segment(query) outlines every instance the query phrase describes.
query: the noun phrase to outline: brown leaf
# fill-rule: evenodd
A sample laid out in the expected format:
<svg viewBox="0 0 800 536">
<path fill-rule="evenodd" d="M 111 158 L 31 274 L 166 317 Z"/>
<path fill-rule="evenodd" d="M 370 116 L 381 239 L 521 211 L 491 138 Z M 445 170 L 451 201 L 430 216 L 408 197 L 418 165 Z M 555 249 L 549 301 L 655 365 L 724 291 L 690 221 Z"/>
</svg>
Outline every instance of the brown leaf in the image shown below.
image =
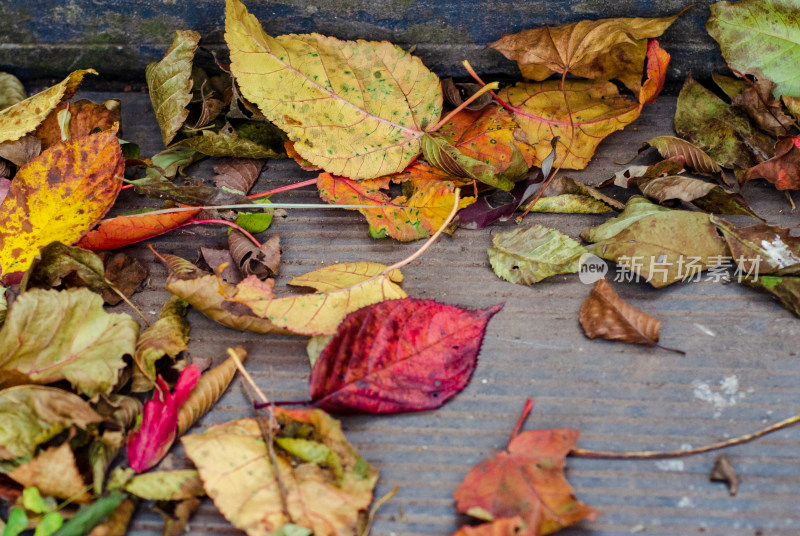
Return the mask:
<svg viewBox="0 0 800 536">
<path fill-rule="evenodd" d="M 164 524 L 162 536 L 179 536 L 184 534 L 187 530 L 189 519 L 199 507 L 202 501 L 201 498 L 194 497 L 173 503 L 159 503 L 156 509 L 162 516 L 164 520 Z"/>
<path fill-rule="evenodd" d="M 724 482 L 728 485 L 730 495 L 735 496 L 738 491 L 738 487 L 740 480 L 734 468 L 727 455 L 721 454 L 716 459 L 709 477 L 709 481 L 715 481 Z"/>
<path fill-rule="evenodd" d="M 445 100 L 452 106 L 457 107 L 481 89 L 481 85 L 474 83 L 454 83 L 452 78 L 441 79 L 442 90 Z M 479 111 L 491 104 L 493 99 L 489 93 L 484 94 L 465 107 L 469 110 Z"/>
<path fill-rule="evenodd" d="M 88 503 L 90 498 L 86 490 L 86 485 L 77 467 L 75 458 L 68 441 L 57 447 L 52 447 L 44 451 L 32 460 L 17 467 L 7 475 L 25 487 L 37 487 L 42 495 L 55 497 L 61 499 L 69 499 L 81 503 Z"/>
<path fill-rule="evenodd" d="M 75 102 L 62 102 L 53 110 L 36 130 L 36 136 L 41 139 L 42 150 L 62 141 L 62 131 L 58 119 L 58 113 L 68 107 L 69 115 L 68 130 L 69 138 L 73 138 L 88 135 L 98 129 L 102 131 L 108 130 L 121 121 L 121 102 L 116 99 L 107 100 L 104 104 L 99 104 L 83 99 Z"/>
<path fill-rule="evenodd" d="M 605 279 L 599 279 L 592 288 L 589 297 L 583 302 L 580 312 L 580 322 L 589 338 L 601 337 L 606 339 L 657 347 L 661 323 L 660 321 L 634 308 L 623 301 Z"/>
<path fill-rule="evenodd" d="M 671 136 L 659 136 L 649 140 L 642 145 L 642 150 L 648 147 L 652 147 L 656 148 L 661 156 L 666 159 L 678 157 L 683 157 L 685 165 L 701 173 L 714 174 L 718 174 L 722 173 L 721 167 L 703 150 L 691 143 L 683 139 Z"/>
<path fill-rule="evenodd" d="M 220 266 L 227 263 L 220 275 L 226 281 L 233 284 L 239 283 L 242 279 L 241 275 L 229 250 L 225 250 L 201 247 L 200 251 L 203 258 L 210 268 L 217 274 Z"/>
<path fill-rule="evenodd" d="M 776 138 L 788 135 L 791 131 L 793 120 L 784 113 L 781 102 L 773 96 L 773 90 L 776 85 L 768 79 L 760 79 L 732 99 L 732 104 L 744 110 L 747 114 L 759 128 Z"/>
<path fill-rule="evenodd" d="M 272 237 L 260 247 L 256 247 L 245 235 L 235 229 L 228 237 L 229 247 L 231 255 L 243 276 L 255 275 L 262 280 L 278 275 L 280 263 L 280 239 L 278 235 Z"/>
<path fill-rule="evenodd" d="M 154 388 L 156 381 L 156 362 L 163 357 L 168 356 L 173 358 L 186 349 L 189 338 L 190 326 L 185 317 L 188 304 L 178 297 L 173 296 L 164 304 L 158 320 L 142 332 L 137 342 L 133 359 L 136 366 L 134 370 L 131 389 L 134 392 L 145 392 Z"/>
<path fill-rule="evenodd" d="M 40 154 L 43 148 L 41 142 L 36 136 L 29 134 L 17 140 L 0 143 L 0 158 L 4 158 L 19 168 Z"/>
<path fill-rule="evenodd" d="M 125 498 L 117 507 L 106 521 L 92 529 L 88 536 L 124 536 L 127 532 L 128 525 L 135 511 L 138 501 L 133 498 Z"/>
<path fill-rule="evenodd" d="M 796 146 L 800 138 L 783 138 L 776 142 L 774 150 L 774 157 L 751 168 L 739 180 L 741 186 L 753 179 L 762 178 L 774 184 L 778 190 L 795 190 L 800 189 L 800 149 Z"/>
<path fill-rule="evenodd" d="M 216 174 L 214 180 L 217 187 L 245 195 L 250 189 L 258 178 L 264 163 L 263 159 L 237 158 L 220 158 L 214 165 L 214 171 Z"/>
<path fill-rule="evenodd" d="M 105 278 L 116 288 L 120 291 L 127 297 L 132 296 L 138 289 L 149 273 L 146 268 L 136 259 L 124 253 L 118 252 L 103 252 L 98 255 L 103 261 Z M 110 289 L 106 289 L 100 292 L 106 304 L 111 305 L 116 305 L 122 301 L 122 298 L 115 292 Z"/>
</svg>

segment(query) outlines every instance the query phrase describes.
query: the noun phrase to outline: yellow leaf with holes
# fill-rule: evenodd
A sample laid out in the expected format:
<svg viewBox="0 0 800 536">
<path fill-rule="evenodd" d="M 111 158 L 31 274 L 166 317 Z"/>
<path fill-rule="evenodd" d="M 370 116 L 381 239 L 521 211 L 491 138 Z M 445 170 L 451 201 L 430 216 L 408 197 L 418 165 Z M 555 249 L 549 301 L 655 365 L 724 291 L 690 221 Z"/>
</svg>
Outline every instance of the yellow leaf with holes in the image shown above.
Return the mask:
<svg viewBox="0 0 800 536">
<path fill-rule="evenodd" d="M 0 111 L 0 143 L 15 140 L 36 129 L 59 103 L 72 97 L 77 90 L 84 76 L 88 73 L 98 74 L 92 69 L 74 71 L 58 84 Z"/>
<path fill-rule="evenodd" d="M 441 115 L 442 95 L 439 78 L 427 69 L 418 58 L 387 42 L 345 41 L 317 34 L 269 36 L 239 0 L 227 0 L 225 39 L 231 52 L 231 70 L 239 85 L 243 96 L 257 105 L 264 115 L 277 126 L 284 130 L 295 144 L 294 149 L 306 160 L 331 173 L 355 179 L 369 179 L 401 171 L 421 152 L 421 139 L 426 128 L 435 124 Z"/>
</svg>

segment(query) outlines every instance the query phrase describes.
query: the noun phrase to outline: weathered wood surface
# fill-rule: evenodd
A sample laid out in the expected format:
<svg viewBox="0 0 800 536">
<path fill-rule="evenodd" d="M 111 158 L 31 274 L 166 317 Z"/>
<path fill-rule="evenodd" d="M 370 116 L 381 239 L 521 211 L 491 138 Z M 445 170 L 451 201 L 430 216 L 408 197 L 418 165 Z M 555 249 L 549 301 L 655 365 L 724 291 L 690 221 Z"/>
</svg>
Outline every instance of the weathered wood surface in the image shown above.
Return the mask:
<svg viewBox="0 0 800 536">
<path fill-rule="evenodd" d="M 505 302 L 505 307 L 490 323 L 477 370 L 469 387 L 438 411 L 392 416 L 348 416 L 341 418 L 349 439 L 381 473 L 377 497 L 398 485 L 401 491 L 379 511 L 373 535 L 447 536 L 465 519 L 455 515 L 452 492 L 473 465 L 504 447 L 526 397 L 534 397 L 536 406 L 525 428 L 568 427 L 582 430 L 580 447 L 608 450 L 678 449 L 701 445 L 750 432 L 800 411 L 800 321 L 768 296 L 736 284 L 680 283 L 658 291 L 644 284 L 612 284 L 626 301 L 663 321 L 662 344 L 687 351 L 685 356 L 631 345 L 585 339 L 578 323 L 578 309 L 590 290 L 575 275 L 554 277 L 530 287 L 516 286 L 495 277 L 485 255 L 496 227 L 481 231 L 459 231 L 435 244 L 423 257 L 404 269 L 407 294 L 473 308 Z M 800 428 L 793 428 L 727 451 L 743 480 L 737 497 L 730 497 L 724 485 L 707 481 L 715 453 L 665 462 L 568 459 L 568 476 L 581 500 L 604 512 L 597 520 L 560 533 L 566 536 L 621 536 L 639 532 L 653 536 L 796 536 L 800 531 L 797 497 L 800 492 Z M 420 245 L 371 239 L 360 215 L 342 210 L 291 210 L 263 235 L 280 234 L 284 253 L 277 289 L 294 276 L 333 262 L 363 260 L 391 263 L 408 255 Z M 308 362 L 302 337 L 260 336 L 223 328 L 191 310 L 191 354 L 222 360 L 227 347 L 241 345 L 251 353 L 247 365 L 258 383 L 273 400 L 303 399 L 307 394 Z M 629 159 L 644 140 L 670 132 L 675 98 L 663 97 L 631 127 L 606 139 L 587 171 L 568 174 L 596 184 L 620 169 L 613 161 Z M 113 97 L 122 99 L 125 138 L 140 144 L 146 156 L 163 148 L 148 97 L 137 93 L 84 93 L 97 102 Z M 219 229 L 190 227 L 151 241 L 156 249 L 196 260 L 198 247 L 225 243 L 225 232 Z M 798 212 L 791 212 L 784 196 L 765 184 L 750 184 L 745 193 L 755 210 L 773 223 L 798 228 Z M 133 299 L 153 319 L 168 295 L 163 289 L 166 273 L 143 244 L 125 249 L 150 267 L 148 287 Z M 195 429 L 249 415 L 247 399 L 236 382 L 218 405 Z M 264 190 L 314 177 L 289 161 L 272 160 L 255 187 Z M 191 523 L 190 534 L 238 534 L 207 500 Z M 604 216 L 532 215 L 528 221 L 554 227 L 575 238 L 584 227 L 602 222 Z M 135 536 L 160 535 L 160 516 L 142 511 L 133 524 Z M 275 196 L 276 201 L 315 203 L 320 201 L 313 187 Z M 180 447 L 164 461 L 163 468 L 189 466 Z M 117 212 L 140 206 L 140 197 L 124 191 Z M 212 178 L 210 161 L 190 169 L 191 176 Z"/>
<path fill-rule="evenodd" d="M 516 66 L 485 46 L 503 35 L 542 25 L 558 25 L 587 18 L 664 16 L 673 14 L 693 3 L 689 0 L 535 0 L 249 0 L 246 5 L 261 21 L 267 31 L 273 34 L 319 32 L 345 39 L 389 40 L 405 48 L 417 44 L 417 53 L 435 73 L 445 76 L 466 76 L 460 62 L 467 58 L 479 72 L 488 75 L 519 75 Z M 137 0 L 115 1 L 81 0 L 3 0 L 0 4 L 0 68 L 27 79 L 62 76 L 73 69 L 93 67 L 108 79 L 143 80 L 146 63 L 160 59 L 178 29 L 194 29 L 202 34 L 205 46 L 224 55 L 224 0 Z M 674 55 L 669 74 L 670 79 L 681 80 L 691 71 L 702 77 L 724 66 L 718 47 L 703 29 L 712 0 L 698 0 L 692 9 L 677 21 L 664 35 L 662 45 Z"/>
</svg>

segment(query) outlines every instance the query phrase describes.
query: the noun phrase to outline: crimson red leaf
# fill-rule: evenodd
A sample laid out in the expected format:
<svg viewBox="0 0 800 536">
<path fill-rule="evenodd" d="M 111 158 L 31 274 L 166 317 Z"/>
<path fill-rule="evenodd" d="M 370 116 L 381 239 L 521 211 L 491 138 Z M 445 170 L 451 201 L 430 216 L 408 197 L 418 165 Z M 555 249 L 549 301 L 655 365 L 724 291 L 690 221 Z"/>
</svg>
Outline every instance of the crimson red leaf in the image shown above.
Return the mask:
<svg viewBox="0 0 800 536">
<path fill-rule="evenodd" d="M 466 387 L 477 364 L 477 358 L 487 323 L 504 305 L 500 304 L 486 309 L 471 311 L 429 300 L 399 299 L 386 301 L 357 310 L 346 317 L 315 363 L 309 381 L 310 395 L 316 407 L 331 411 L 358 411 L 372 413 L 389 413 L 434 409 Z"/>
<path fill-rule="evenodd" d="M 165 456 L 175 439 L 177 430 L 179 409 L 188 397 L 200 377 L 201 371 L 196 365 L 190 365 L 182 371 L 176 384 L 174 393 L 170 393 L 168 386 L 160 375 L 157 380 L 154 397 L 145 404 L 141 426 L 129 434 L 127 442 L 127 448 L 129 464 L 132 469 L 138 473 L 153 467 Z"/>
</svg>

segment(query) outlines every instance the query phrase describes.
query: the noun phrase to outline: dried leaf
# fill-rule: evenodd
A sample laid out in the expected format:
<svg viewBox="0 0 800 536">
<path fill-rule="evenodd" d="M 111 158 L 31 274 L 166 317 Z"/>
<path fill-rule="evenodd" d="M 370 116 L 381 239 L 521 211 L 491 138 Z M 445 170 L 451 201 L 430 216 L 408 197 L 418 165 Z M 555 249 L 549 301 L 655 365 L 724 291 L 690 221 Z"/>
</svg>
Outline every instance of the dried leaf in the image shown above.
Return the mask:
<svg viewBox="0 0 800 536">
<path fill-rule="evenodd" d="M 517 62 L 525 78 L 537 81 L 544 80 L 554 73 L 562 74 L 566 72 L 579 77 L 600 80 L 620 80 L 637 95 L 641 87 L 641 74 L 644 68 L 648 39 L 660 36 L 680 14 L 669 17 L 659 18 L 612 18 L 593 21 L 587 20 L 560 26 L 525 30 L 516 34 L 504 35 L 499 41 L 488 45 L 502 53 L 508 58 Z"/>
<path fill-rule="evenodd" d="M 207 413 L 222 396 L 231 382 L 237 370 L 236 363 L 230 356 L 220 365 L 202 375 L 189 396 L 180 408 L 178 415 L 178 422 L 177 435 L 181 436 L 199 419 Z M 247 356 L 247 352 L 243 348 L 239 347 L 234 350 L 240 362 L 244 362 Z"/>
<path fill-rule="evenodd" d="M 189 112 L 186 107 L 192 99 L 192 89 L 191 70 L 193 58 L 201 37 L 197 32 L 189 30 L 178 30 L 174 39 L 165 56 L 158 62 L 149 64 L 146 69 L 146 77 L 150 96 L 165 146 L 170 144 L 188 116 Z"/>
<path fill-rule="evenodd" d="M 490 523 L 485 523 L 475 526 L 464 525 L 451 536 L 519 536 L 525 533 L 526 525 L 519 516 L 512 518 L 508 518 L 498 519 Z"/>
<path fill-rule="evenodd" d="M 16 77 L 9 73 L 4 72 L 0 72 L 0 111 L 26 99 L 26 93 L 23 85 Z"/>
<path fill-rule="evenodd" d="M 111 283 L 118 290 L 127 297 L 131 296 L 137 291 L 148 274 L 147 269 L 136 259 L 124 253 L 118 252 L 116 253 L 101 253 L 99 256 L 103 261 L 105 269 L 105 279 Z M 122 298 L 115 292 L 109 289 L 105 289 L 101 294 L 106 304 L 115 305 L 121 302 Z"/>
<path fill-rule="evenodd" d="M 62 141 L 62 129 L 58 122 L 58 114 L 67 109 L 69 120 L 68 124 L 69 138 L 86 136 L 98 130 L 103 131 L 114 128 L 121 122 L 121 104 L 119 100 L 115 99 L 108 100 L 102 104 L 97 104 L 85 99 L 67 103 L 63 102 L 54 108 L 36 130 L 36 136 L 41 139 L 41 145 L 42 151 Z"/>
<path fill-rule="evenodd" d="M 84 429 L 101 422 L 103 418 L 85 401 L 78 396 L 61 389 L 32 385 L 23 385 L 0 390 L 0 422 L 4 423 L 0 431 L 0 460 L 5 461 L 33 457 L 36 447 L 72 426 Z"/>
<path fill-rule="evenodd" d="M 786 276 L 788 277 L 766 275 L 768 276 L 748 277 L 743 277 L 740 281 L 752 287 L 760 289 L 769 293 L 776 297 L 786 309 L 800 317 L 800 277 Z"/>
<path fill-rule="evenodd" d="M 666 213 L 671 209 L 653 203 L 641 196 L 634 196 L 628 202 L 623 212 L 615 218 L 611 218 L 607 220 L 602 224 L 596 227 L 586 229 L 581 232 L 580 237 L 587 242 L 599 242 L 613 237 L 639 220 L 655 214 Z"/>
<path fill-rule="evenodd" d="M 640 151 L 650 147 L 655 147 L 663 158 L 672 158 L 681 157 L 687 166 L 701 173 L 714 174 L 719 174 L 723 172 L 718 164 L 706 153 L 701 149 L 693 144 L 683 139 L 671 136 L 660 136 L 651 139 L 644 143 Z"/>
<path fill-rule="evenodd" d="M 153 167 L 159 168 L 161 175 L 170 179 L 179 174 L 183 175 L 184 168 L 206 156 L 190 147 L 179 145 L 175 145 L 158 153 L 151 158 L 151 162 Z"/>
<path fill-rule="evenodd" d="M 791 118 L 784 113 L 781 101 L 772 96 L 775 85 L 768 79 L 758 80 L 732 99 L 732 105 L 743 109 L 753 121 L 757 127 L 774 137 L 790 135 L 793 122 Z"/>
<path fill-rule="evenodd" d="M 164 234 L 179 227 L 194 218 L 202 209 L 151 215 L 146 212 L 139 214 L 124 215 L 101 221 L 97 228 L 88 232 L 78 243 L 79 247 L 93 251 L 98 251 L 115 249 Z"/>
<path fill-rule="evenodd" d="M 531 212 L 589 213 L 606 213 L 615 210 L 624 210 L 624 205 L 592 188 L 569 177 L 556 177 L 548 186 L 534 207 L 530 207 Z M 527 211 L 530 205 L 524 207 Z"/>
<path fill-rule="evenodd" d="M 564 475 L 565 458 L 576 445 L 579 431 L 566 429 L 532 430 L 512 435 L 505 450 L 480 463 L 470 471 L 455 491 L 456 511 L 489 521 L 520 517 L 526 526 L 525 535 L 534 536 L 550 534 L 585 519 L 593 520 L 597 512 L 576 499 Z M 520 426 L 527 413 L 520 418 Z"/>
<path fill-rule="evenodd" d="M 15 302 L 0 332 L 0 379 L 23 375 L 29 381 L 37 383 L 52 383 L 66 379 L 80 392 L 90 397 L 103 393 L 109 394 L 118 381 L 118 372 L 126 366 L 122 356 L 132 354 L 139 331 L 139 324 L 126 314 L 109 314 L 104 311 L 102 298 L 88 289 L 80 288 L 61 291 L 34 289 L 20 295 Z"/>
<path fill-rule="evenodd" d="M 187 454 L 197 468 L 206 491 L 222 514 L 235 526 L 250 536 L 268 536 L 290 523 L 313 530 L 315 536 L 331 536 L 339 534 L 354 534 L 372 499 L 373 490 L 379 473 L 361 458 L 342 433 L 340 424 L 320 410 L 301 410 L 287 411 L 277 407 L 276 414 L 280 427 L 275 433 L 273 443 L 278 467 L 272 466 L 259 424 L 255 419 L 244 419 L 213 426 L 203 433 L 186 436 L 182 439 Z M 286 512 L 276 471 L 285 490 Z"/>
<path fill-rule="evenodd" d="M 180 141 L 178 146 L 188 147 L 207 156 L 222 157 L 248 158 L 252 159 L 279 158 L 283 154 L 270 147 L 265 146 L 245 138 L 230 129 L 230 131 L 222 130 L 218 132 L 203 130 L 201 134 Z"/>
<path fill-rule="evenodd" d="M 20 465 L 8 473 L 9 477 L 25 487 L 36 487 L 43 495 L 63 499 L 67 499 L 80 503 L 87 503 L 91 500 L 86 489 L 86 485 L 77 467 L 75 457 L 67 441 L 56 447 L 52 447 L 44 451 L 30 461 Z"/>
<path fill-rule="evenodd" d="M 435 124 L 441 114 L 442 96 L 438 78 L 424 67 L 421 61 L 396 46 L 386 42 L 344 41 L 315 34 L 281 36 L 274 38 L 265 34 L 258 22 L 238 0 L 228 0 L 226 10 L 226 40 L 231 51 L 231 69 L 244 97 L 258 105 L 267 118 L 287 133 L 302 157 L 331 173 L 357 179 L 367 179 L 402 171 L 421 151 L 420 139 L 426 128 Z"/>
<path fill-rule="evenodd" d="M 138 193 L 154 199 L 169 200 L 183 205 L 196 206 L 239 204 L 246 204 L 251 202 L 246 196 L 210 186 L 196 185 L 178 186 L 161 174 L 154 168 L 148 168 L 146 178 L 129 181 L 136 189 Z"/>
<path fill-rule="evenodd" d="M 713 190 L 719 187 L 714 184 L 698 179 L 679 176 L 668 176 L 666 177 L 659 177 L 642 181 L 637 181 L 641 190 L 644 195 L 661 203 L 668 200 L 678 199 L 685 202 L 691 202 L 708 194 Z"/>
<path fill-rule="evenodd" d="M 738 2 L 719 2 L 711 5 L 711 15 L 706 24 L 706 28 L 711 36 L 719 43 L 726 62 L 734 68 L 744 73 L 753 75 L 761 79 L 769 79 L 777 84 L 775 95 L 800 96 L 800 75 L 793 69 L 787 69 L 787 64 L 800 59 L 800 19 L 794 2 L 790 0 L 742 0 Z"/>
<path fill-rule="evenodd" d="M 657 346 L 661 325 L 660 321 L 633 307 L 624 302 L 605 279 L 599 279 L 592 288 L 589 297 L 583 302 L 580 312 L 580 322 L 589 338 L 601 337 L 606 339 L 650 346 Z"/>
<path fill-rule="evenodd" d="M 370 413 L 390 413 L 431 409 L 439 407 L 466 387 L 477 364 L 478 355 L 488 321 L 502 308 L 502 304 L 486 309 L 471 311 L 429 300 L 400 299 L 387 301 L 362 308 L 346 317 L 315 363 L 309 379 L 309 392 L 316 407 L 330 411 L 358 411 Z"/>
<path fill-rule="evenodd" d="M 727 455 L 721 454 L 715 459 L 715 463 L 709 476 L 710 481 L 717 481 L 724 482 L 728 485 L 730 494 L 731 496 L 735 496 L 738 491 L 738 487 L 740 480 L 731 462 Z"/>
<path fill-rule="evenodd" d="M 764 178 L 774 185 L 779 190 L 800 190 L 800 147 L 800 137 L 795 138 L 782 138 L 775 143 L 774 157 L 751 168 L 739 180 L 741 186 L 753 179 Z"/>
<path fill-rule="evenodd" d="M 155 397 L 145 404 L 141 426 L 129 433 L 127 440 L 127 451 L 129 464 L 132 469 L 138 473 L 154 467 L 167 453 L 176 437 L 179 407 L 185 402 L 200 376 L 200 370 L 194 366 L 189 366 L 181 372 L 173 393 L 170 392 L 166 382 L 159 376 L 156 383 Z"/>
<path fill-rule="evenodd" d="M 733 259 L 745 273 L 760 275 L 785 275 L 800 276 L 800 237 L 792 236 L 791 230 L 770 225 L 764 223 L 753 226 L 736 228 L 731 224 L 723 220 L 713 219 L 715 223 L 726 239 Z"/>
<path fill-rule="evenodd" d="M 452 78 L 441 79 L 442 91 L 444 98 L 451 106 L 456 107 L 460 106 L 463 102 L 471 97 L 481 89 L 482 85 L 474 83 L 454 83 Z M 465 107 L 466 110 L 479 111 L 489 106 L 492 102 L 492 97 L 489 93 L 485 93 Z"/>
<path fill-rule="evenodd" d="M 63 286 L 67 288 L 86 287 L 95 292 L 100 292 L 109 287 L 104 274 L 104 268 L 102 259 L 92 252 L 76 247 L 67 246 L 59 242 L 54 242 L 42 248 L 23 277 L 19 287 L 22 292 L 35 288 L 48 289 Z"/>
<path fill-rule="evenodd" d="M 233 230 L 228 238 L 230 253 L 241 273 L 245 277 L 253 275 L 262 280 L 277 276 L 279 272 L 281 250 L 279 236 L 275 235 L 258 248 L 241 232 Z"/>
<path fill-rule="evenodd" d="M 111 492 L 108 496 L 97 499 L 94 503 L 84 506 L 56 532 L 51 536 L 82 536 L 90 533 L 93 528 L 107 521 L 114 513 L 127 496 L 125 493 L 116 490 Z"/>
<path fill-rule="evenodd" d="M 8 309 L 8 304 L 6 294 L 6 287 L 0 286 L 0 327 L 4 323 L 7 315 Z"/>
<path fill-rule="evenodd" d="M 243 158 L 224 158 L 217 161 L 214 165 L 214 171 L 216 175 L 213 180 L 218 188 L 227 189 L 236 193 L 247 194 L 258 178 L 264 163 L 263 160 Z"/>
<path fill-rule="evenodd" d="M 203 486 L 196 470 L 175 470 L 173 471 L 156 471 L 134 476 L 125 486 L 125 491 L 143 499 L 165 501 L 173 501 L 204 496 Z"/>
<path fill-rule="evenodd" d="M 19 168 L 40 154 L 42 149 L 41 141 L 36 136 L 29 134 L 17 140 L 0 143 L 0 158 L 4 158 Z"/>
<path fill-rule="evenodd" d="M 19 170 L 0 209 L 0 264 L 4 277 L 27 269 L 40 248 L 56 240 L 68 244 L 76 242 L 109 210 L 121 188 L 120 178 L 124 170 L 124 160 L 114 131 L 107 131 L 59 143 L 47 150 Z"/>
<path fill-rule="evenodd" d="M 744 80 L 723 75 L 716 73 L 712 73 L 712 78 L 714 81 L 730 99 L 734 98 L 748 87 L 748 84 Z"/>
<path fill-rule="evenodd" d="M 0 110 L 0 143 L 16 140 L 36 129 L 39 125 L 59 103 L 72 97 L 77 90 L 84 76 L 89 73 L 98 74 L 92 69 L 74 71 L 58 84 L 13 105 Z"/>
<path fill-rule="evenodd" d="M 649 39 L 647 47 L 647 78 L 643 85 L 638 98 L 639 102 L 645 105 L 655 102 L 657 98 L 663 89 L 666 78 L 666 73 L 671 57 L 660 45 L 656 39 Z"/>
<path fill-rule="evenodd" d="M 186 532 L 188 527 L 189 519 L 199 507 L 202 502 L 200 498 L 192 498 L 172 503 L 160 503 L 156 509 L 164 519 L 164 527 L 162 532 L 162 536 L 180 536 Z M 164 505 L 172 506 L 169 512 L 165 510 Z"/>
<path fill-rule="evenodd" d="M 713 189 L 703 197 L 693 200 L 692 204 L 706 212 L 715 214 L 736 215 L 744 215 L 763 220 L 760 216 L 753 212 L 744 198 L 740 195 L 729 192 L 720 187 Z"/>
<path fill-rule="evenodd" d="M 127 532 L 128 526 L 136 508 L 137 503 L 134 499 L 126 498 L 116 507 L 107 520 L 97 525 L 89 532 L 88 536 L 124 536 Z"/>
<path fill-rule="evenodd" d="M 163 306 L 158 320 L 143 331 L 137 342 L 133 358 L 136 367 L 133 375 L 131 389 L 133 393 L 150 391 L 154 388 L 156 380 L 156 362 L 163 357 L 167 356 L 174 359 L 177 355 L 186 350 L 189 338 L 190 326 L 185 317 L 188 305 L 185 301 L 173 295 Z"/>
<path fill-rule="evenodd" d="M 216 249 L 201 247 L 200 251 L 204 261 L 206 262 L 213 272 L 219 274 L 223 279 L 229 283 L 236 284 L 241 281 L 242 277 L 231 255 L 229 250 Z M 224 264 L 226 265 L 220 274 L 219 268 Z"/>
<path fill-rule="evenodd" d="M 493 246 L 488 249 L 489 260 L 496 275 L 513 283 L 529 285 L 556 274 L 574 273 L 579 270 L 582 256 L 586 254 L 586 250 L 572 239 L 556 230 L 535 224 L 527 228 L 520 228 L 496 234 L 492 238 Z"/>
</svg>

